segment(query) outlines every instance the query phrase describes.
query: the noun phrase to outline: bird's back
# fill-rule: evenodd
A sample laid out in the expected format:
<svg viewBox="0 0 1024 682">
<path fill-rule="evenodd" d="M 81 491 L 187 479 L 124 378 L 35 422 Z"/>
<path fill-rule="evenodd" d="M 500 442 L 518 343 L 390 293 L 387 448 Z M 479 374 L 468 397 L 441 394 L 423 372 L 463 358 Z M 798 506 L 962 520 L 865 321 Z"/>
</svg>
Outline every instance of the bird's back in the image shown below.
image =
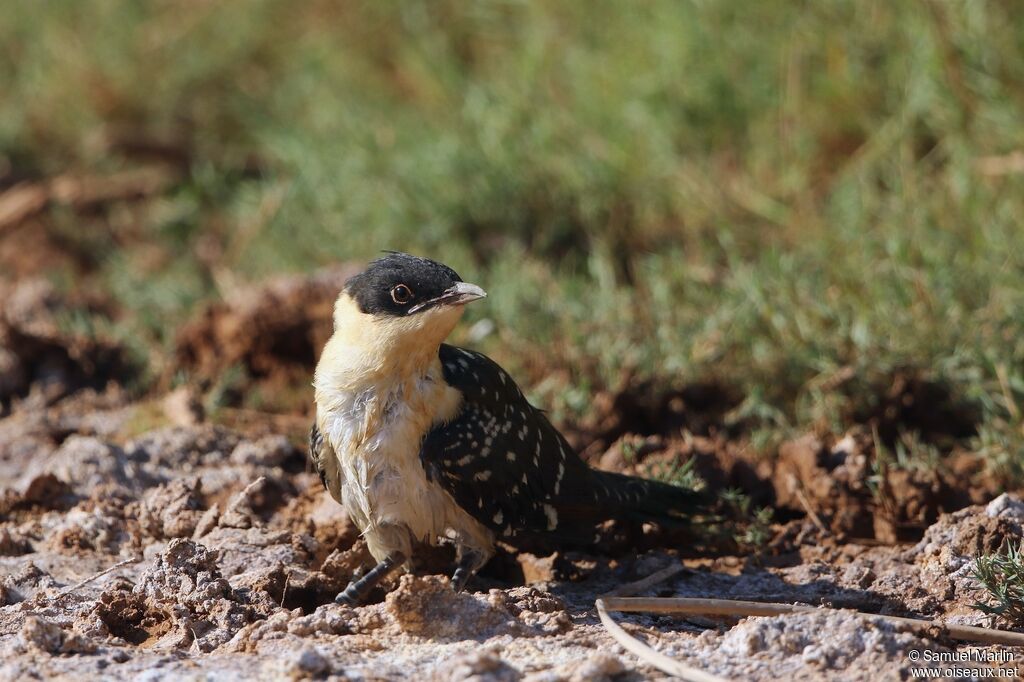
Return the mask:
<svg viewBox="0 0 1024 682">
<path fill-rule="evenodd" d="M 546 534 L 579 542 L 581 535 L 589 537 L 594 524 L 613 517 L 669 523 L 678 521 L 697 506 L 700 496 L 689 490 L 663 483 L 595 470 L 583 462 L 542 411 L 532 406 L 508 374 L 483 354 L 443 344 L 439 352 L 445 381 L 463 395 L 460 409 L 452 419 L 435 427 L 425 437 L 420 455 L 428 477 L 446 489 L 456 502 L 486 526 L 505 537 L 514 538 L 520 535 Z"/>
</svg>

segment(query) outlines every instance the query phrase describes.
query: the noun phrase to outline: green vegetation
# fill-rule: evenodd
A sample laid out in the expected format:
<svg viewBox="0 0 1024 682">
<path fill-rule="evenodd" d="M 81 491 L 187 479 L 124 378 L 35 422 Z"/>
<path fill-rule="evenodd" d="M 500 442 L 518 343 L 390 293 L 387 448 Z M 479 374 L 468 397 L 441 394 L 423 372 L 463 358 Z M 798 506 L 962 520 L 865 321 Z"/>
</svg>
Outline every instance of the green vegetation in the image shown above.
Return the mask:
<svg viewBox="0 0 1024 682">
<path fill-rule="evenodd" d="M 772 525 L 774 513 L 770 507 L 752 507 L 750 497 L 738 489 L 728 488 L 721 491 L 720 497 L 727 519 L 721 523 L 720 532 L 724 533 L 743 553 L 758 552 L 766 548 L 773 536 Z"/>
<path fill-rule="evenodd" d="M 59 207 L 46 211 L 46 225 L 91 277 L 128 311 L 117 327 L 152 348 L 163 348 L 197 304 L 276 272 L 305 270 L 398 248 L 442 259 L 493 294 L 468 315 L 493 319 L 496 332 L 476 343 L 514 370 L 559 419 L 585 411 L 595 387 L 614 386 L 626 372 L 674 386 L 701 381 L 728 386 L 744 399 L 729 416 L 763 447 L 807 426 L 836 431 L 884 411 L 895 382 L 907 380 L 937 388 L 948 413 L 968 416 L 969 428 L 949 431 L 919 415 L 896 421 L 886 439 L 892 451 L 981 449 L 1010 477 L 1024 474 L 1024 109 L 1024 14 L 1009 2 L 529 2 L 352 2 L 140 3 L 99 0 L 11 4 L 0 29 L 0 174 L 15 179 L 117 171 L 160 156 L 182 173 L 160 196 L 84 214 Z M 548 380 L 553 364 L 568 370 L 568 378 Z"/>
<path fill-rule="evenodd" d="M 974 575 L 988 593 L 991 603 L 977 603 L 974 607 L 988 614 L 996 615 L 1006 620 L 1013 627 L 1024 627 L 1024 554 L 1022 550 L 1023 543 L 1018 543 L 1016 547 L 1009 543 L 1005 553 L 996 553 L 979 557 L 975 562 Z"/>
</svg>

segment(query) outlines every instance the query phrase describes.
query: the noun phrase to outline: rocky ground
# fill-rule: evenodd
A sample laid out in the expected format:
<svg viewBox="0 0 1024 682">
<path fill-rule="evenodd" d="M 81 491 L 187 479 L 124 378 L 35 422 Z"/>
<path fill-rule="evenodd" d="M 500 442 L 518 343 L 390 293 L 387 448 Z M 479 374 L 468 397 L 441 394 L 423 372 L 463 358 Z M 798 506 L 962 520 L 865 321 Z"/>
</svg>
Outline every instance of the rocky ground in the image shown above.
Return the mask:
<svg viewBox="0 0 1024 682">
<path fill-rule="evenodd" d="M 362 541 L 308 467 L 301 443 L 308 416 L 232 410 L 208 419 L 193 389 L 163 390 L 145 401 L 131 400 L 114 378 L 127 365 L 118 348 L 66 335 L 54 321 L 65 302 L 42 284 L 29 283 L 8 294 L 0 323 L 3 416 L 0 426 L 0 679 L 325 678 L 354 679 L 601 680 L 658 679 L 664 675 L 627 652 L 608 635 L 594 612 L 595 597 L 680 561 L 688 568 L 645 595 L 707 597 L 828 605 L 838 610 L 767 618 L 719 619 L 616 613 L 629 633 L 681 662 L 728 679 L 907 679 L 915 666 L 910 652 L 965 650 L 966 644 L 922 636 L 858 618 L 851 610 L 993 626 L 972 604 L 985 598 L 972 576 L 972 559 L 1022 535 L 1024 504 L 973 476 L 978 460 L 959 454 L 951 471 L 872 468 L 872 440 L 859 430 L 838 436 L 812 435 L 786 443 L 773 461 L 750 460 L 730 439 L 678 429 L 674 418 L 699 419 L 713 413 L 715 400 L 684 393 L 647 412 L 629 397 L 598 396 L 591 424 L 577 425 L 569 434 L 594 462 L 611 469 L 648 472 L 659 465 L 690 459 L 711 487 L 737 486 L 776 509 L 776 521 L 755 548 L 728 542 L 696 544 L 648 534 L 627 542 L 613 531 L 590 552 L 504 550 L 462 594 L 454 594 L 442 576 L 450 557 L 445 550 L 431 554 L 416 575 L 403 575 L 359 609 L 335 605 L 332 599 L 369 559 Z M 248 362 L 251 376 L 271 387 L 304 371 L 321 339 L 336 276 L 271 284 L 272 310 L 283 310 L 288 296 L 313 301 L 302 320 L 283 319 L 250 300 L 209 311 L 183 333 L 177 361 L 215 383 L 218 366 Z M 257 347 L 245 345 L 240 327 L 262 329 Z M 670 426 L 637 429 L 637 413 Z M 908 384 L 894 400 L 902 404 L 922 389 Z M 282 336 L 295 340 L 291 347 L 271 341 Z"/>
</svg>

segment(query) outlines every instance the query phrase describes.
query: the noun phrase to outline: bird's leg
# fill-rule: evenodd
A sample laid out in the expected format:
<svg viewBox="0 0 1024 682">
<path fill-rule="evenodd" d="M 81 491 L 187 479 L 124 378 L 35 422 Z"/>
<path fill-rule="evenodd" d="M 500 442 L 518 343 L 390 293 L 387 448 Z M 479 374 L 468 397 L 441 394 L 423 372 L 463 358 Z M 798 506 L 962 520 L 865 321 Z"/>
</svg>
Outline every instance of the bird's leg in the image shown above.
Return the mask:
<svg viewBox="0 0 1024 682">
<path fill-rule="evenodd" d="M 450 581 L 454 592 L 461 592 L 470 578 L 479 570 L 486 561 L 487 557 L 482 553 L 471 549 L 460 548 L 459 554 L 455 570 Z"/>
<path fill-rule="evenodd" d="M 382 580 L 405 561 L 405 556 L 400 553 L 395 553 L 382 561 L 364 575 L 352 581 L 345 590 L 337 595 L 334 602 L 351 606 L 355 606 L 363 602 L 373 588 L 377 586 Z"/>
</svg>

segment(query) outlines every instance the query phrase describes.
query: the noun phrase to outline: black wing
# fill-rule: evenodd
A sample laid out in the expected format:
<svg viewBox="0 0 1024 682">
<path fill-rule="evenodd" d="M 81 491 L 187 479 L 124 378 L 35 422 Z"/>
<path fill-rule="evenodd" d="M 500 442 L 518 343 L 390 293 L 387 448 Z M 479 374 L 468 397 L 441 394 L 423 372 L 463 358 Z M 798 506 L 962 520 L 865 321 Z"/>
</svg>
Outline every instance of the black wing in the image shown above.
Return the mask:
<svg viewBox="0 0 1024 682">
<path fill-rule="evenodd" d="M 327 488 L 326 473 L 323 462 L 323 451 L 324 439 L 316 423 L 314 423 L 311 428 L 309 436 L 309 456 L 314 466 L 325 489 Z"/>
<path fill-rule="evenodd" d="M 443 486 L 459 505 L 484 525 L 507 537 L 536 533 L 561 535 L 578 533 L 569 523 L 594 506 L 591 472 L 541 411 L 531 405 L 508 374 L 483 354 L 442 344 L 440 357 L 446 382 L 461 391 L 464 400 L 459 412 L 451 421 L 437 426 L 427 434 L 421 448 L 420 457 L 429 478 Z"/>
<path fill-rule="evenodd" d="M 309 455 L 323 485 L 337 501 L 341 502 L 340 491 L 341 484 L 339 466 L 333 449 L 323 437 L 315 421 L 311 428 L 309 438 Z"/>
</svg>

